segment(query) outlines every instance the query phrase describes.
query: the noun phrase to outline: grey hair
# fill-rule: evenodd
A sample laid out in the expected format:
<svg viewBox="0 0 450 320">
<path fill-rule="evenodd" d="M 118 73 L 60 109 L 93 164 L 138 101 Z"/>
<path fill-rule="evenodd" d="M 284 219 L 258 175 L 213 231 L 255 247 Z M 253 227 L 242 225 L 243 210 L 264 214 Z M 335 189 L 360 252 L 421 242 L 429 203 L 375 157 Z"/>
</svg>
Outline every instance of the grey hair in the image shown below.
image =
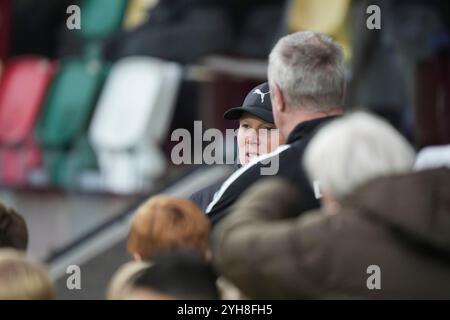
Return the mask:
<svg viewBox="0 0 450 320">
<path fill-rule="evenodd" d="M 359 186 L 374 178 L 392 174 L 411 171 L 414 164 L 414 151 L 407 141 L 387 122 L 376 116 L 360 111 L 342 117 L 333 121 L 320 130 L 312 139 L 305 151 L 303 163 L 311 183 L 318 182 L 321 191 L 331 194 L 338 199 L 343 198 Z"/>
<path fill-rule="evenodd" d="M 293 107 L 301 107 L 308 111 L 319 111 L 326 112 L 333 108 L 341 106 L 343 100 L 345 87 L 345 67 L 343 57 L 342 48 L 330 38 L 320 33 L 308 31 L 291 34 L 281 38 L 270 53 L 268 71 L 268 79 L 271 86 L 277 84 L 282 91 L 287 105 Z"/>
</svg>

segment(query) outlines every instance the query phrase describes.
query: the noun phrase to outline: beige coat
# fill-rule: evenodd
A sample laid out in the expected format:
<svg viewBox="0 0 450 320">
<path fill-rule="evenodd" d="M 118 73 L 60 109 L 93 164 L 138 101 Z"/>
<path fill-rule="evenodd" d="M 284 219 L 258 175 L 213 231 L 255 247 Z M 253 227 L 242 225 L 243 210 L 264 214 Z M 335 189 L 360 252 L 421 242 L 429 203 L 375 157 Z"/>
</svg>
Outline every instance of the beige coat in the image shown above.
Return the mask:
<svg viewBox="0 0 450 320">
<path fill-rule="evenodd" d="M 450 169 L 437 169 L 402 176 L 378 179 L 360 188 L 344 201 L 339 214 L 327 215 L 320 211 L 309 212 L 292 218 L 297 201 L 301 198 L 290 185 L 278 179 L 264 181 L 250 189 L 238 202 L 231 213 L 216 229 L 213 236 L 213 253 L 215 266 L 250 298 L 413 298 L 450 298 Z M 367 270 L 372 265 L 379 266 L 379 279 L 377 271 Z M 381 289 L 369 289 L 373 284 L 381 285 Z"/>
</svg>

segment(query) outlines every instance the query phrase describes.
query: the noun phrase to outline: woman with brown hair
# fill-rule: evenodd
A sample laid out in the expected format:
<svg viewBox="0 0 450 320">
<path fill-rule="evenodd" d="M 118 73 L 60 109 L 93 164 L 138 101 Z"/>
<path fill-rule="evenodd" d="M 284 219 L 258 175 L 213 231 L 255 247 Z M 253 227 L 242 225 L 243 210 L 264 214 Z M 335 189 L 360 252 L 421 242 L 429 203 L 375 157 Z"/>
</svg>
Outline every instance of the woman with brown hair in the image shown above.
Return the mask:
<svg viewBox="0 0 450 320">
<path fill-rule="evenodd" d="M 210 223 L 208 219 L 194 203 L 188 200 L 169 196 L 160 195 L 151 198 L 140 206 L 137 210 L 132 222 L 127 244 L 128 250 L 137 261 L 150 261 L 158 254 L 181 248 L 192 248 L 202 254 L 206 259 L 208 256 L 208 245 L 210 229 Z"/>
</svg>

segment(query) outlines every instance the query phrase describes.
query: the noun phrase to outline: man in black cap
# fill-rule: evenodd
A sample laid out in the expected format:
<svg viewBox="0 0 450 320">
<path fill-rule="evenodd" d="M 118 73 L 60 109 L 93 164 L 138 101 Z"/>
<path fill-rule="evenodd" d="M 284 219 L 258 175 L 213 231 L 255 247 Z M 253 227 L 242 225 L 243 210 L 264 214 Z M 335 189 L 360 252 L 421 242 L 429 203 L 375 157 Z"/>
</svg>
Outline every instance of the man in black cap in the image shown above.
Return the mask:
<svg viewBox="0 0 450 320">
<path fill-rule="evenodd" d="M 224 118 L 228 120 L 239 120 L 239 128 L 237 133 L 238 151 L 238 161 L 237 168 L 248 163 L 255 157 L 274 151 L 278 146 L 280 142 L 278 132 L 274 123 L 269 87 L 267 81 L 252 89 L 247 95 L 242 106 L 229 109 L 224 114 Z M 189 199 L 196 203 L 204 212 L 209 203 L 213 200 L 214 195 L 224 181 L 220 181 L 211 185 L 191 195 Z"/>
<path fill-rule="evenodd" d="M 299 212 L 319 207 L 319 201 L 301 165 L 303 154 L 308 143 L 320 126 L 328 122 L 342 113 L 342 103 L 344 95 L 345 81 L 345 69 L 342 50 L 332 39 L 320 33 L 305 31 L 288 35 L 279 40 L 269 56 L 268 77 L 273 108 L 274 120 L 280 134 L 280 139 L 286 143 L 271 153 L 260 157 L 233 173 L 222 185 L 205 211 L 209 216 L 213 225 L 219 221 L 228 213 L 229 209 L 246 189 L 256 182 L 275 175 L 289 180 L 297 187 L 299 203 Z M 267 171 L 267 164 L 277 164 L 274 170 Z"/>
</svg>

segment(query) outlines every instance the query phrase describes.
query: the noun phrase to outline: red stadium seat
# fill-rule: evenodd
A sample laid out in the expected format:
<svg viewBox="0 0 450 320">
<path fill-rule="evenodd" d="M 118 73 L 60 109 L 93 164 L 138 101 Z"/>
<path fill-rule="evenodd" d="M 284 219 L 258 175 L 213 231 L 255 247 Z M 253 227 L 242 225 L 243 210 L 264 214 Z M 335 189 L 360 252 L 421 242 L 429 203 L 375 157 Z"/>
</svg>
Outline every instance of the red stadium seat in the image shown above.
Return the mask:
<svg viewBox="0 0 450 320">
<path fill-rule="evenodd" d="M 0 84 L 0 183 L 8 185 L 23 185 L 27 182 L 29 172 L 40 163 L 40 153 L 33 136 L 34 126 L 49 83 L 55 73 L 56 65 L 47 60 L 34 57 L 26 57 L 13 59 L 5 65 L 4 72 Z"/>
</svg>

